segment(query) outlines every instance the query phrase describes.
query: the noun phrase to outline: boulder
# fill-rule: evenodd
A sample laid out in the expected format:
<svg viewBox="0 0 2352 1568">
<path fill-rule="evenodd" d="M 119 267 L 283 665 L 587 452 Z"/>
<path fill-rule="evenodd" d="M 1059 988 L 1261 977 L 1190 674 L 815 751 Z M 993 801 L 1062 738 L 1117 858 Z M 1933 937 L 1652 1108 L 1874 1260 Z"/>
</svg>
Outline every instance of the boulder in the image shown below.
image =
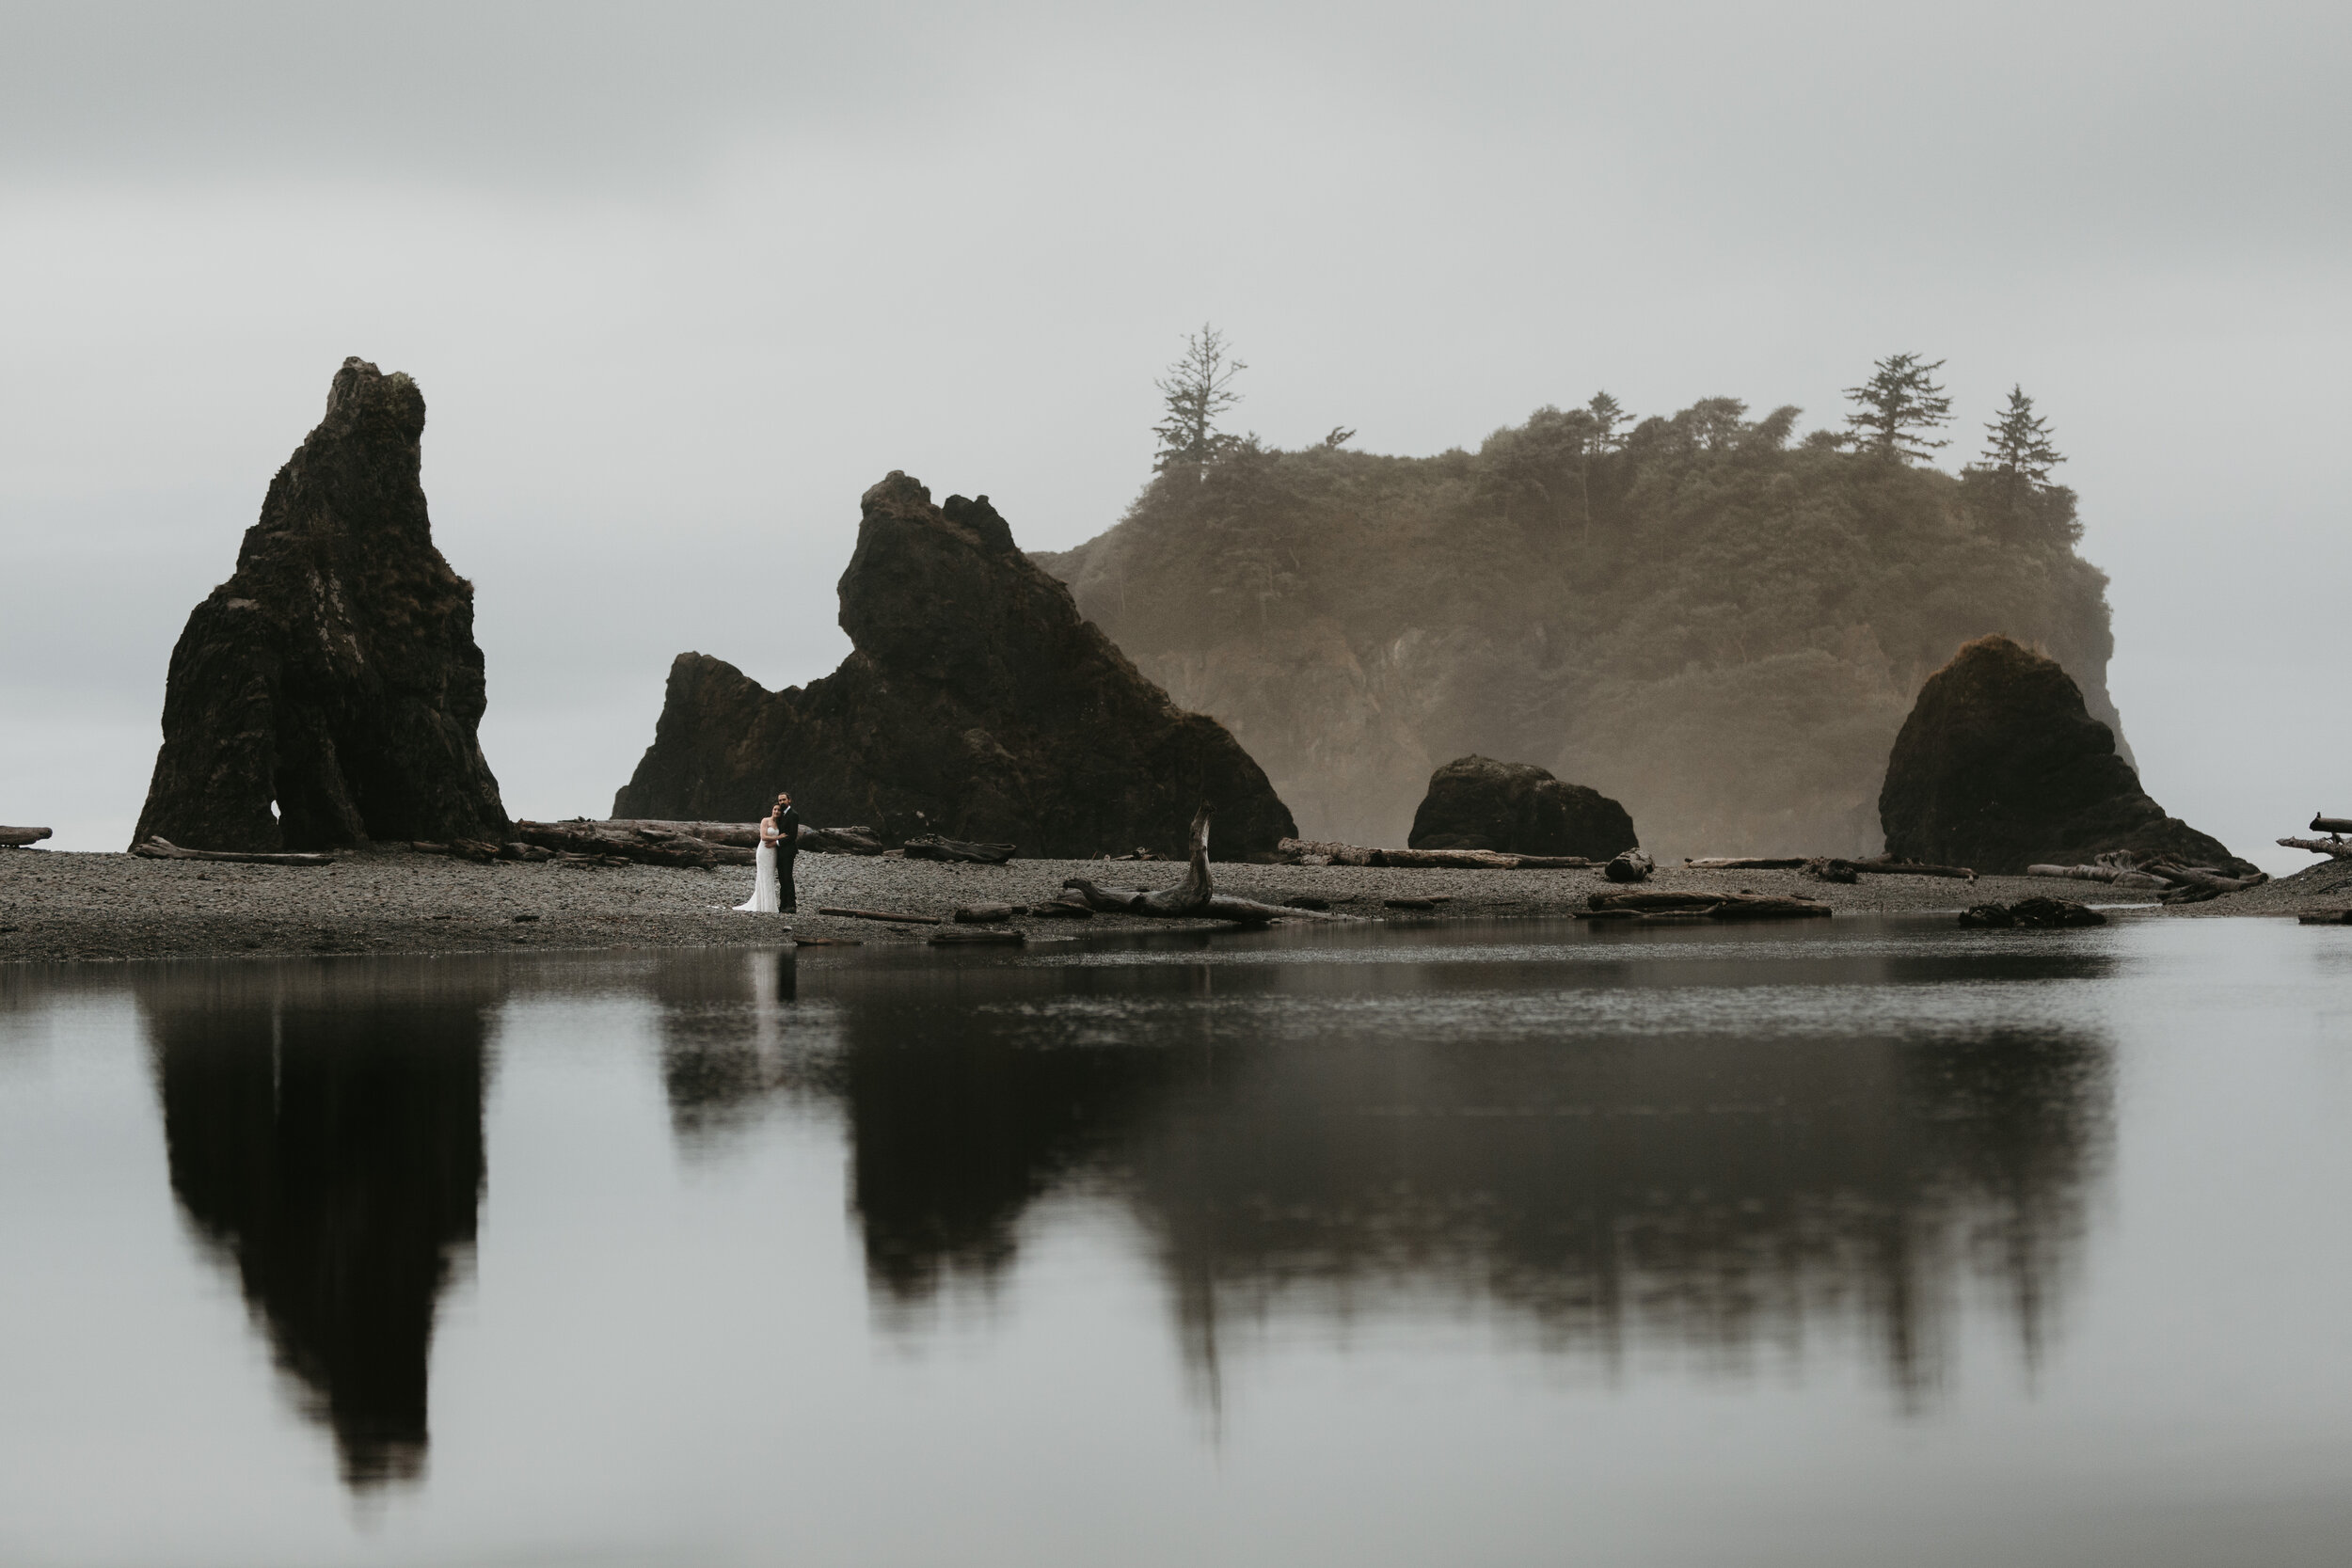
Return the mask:
<svg viewBox="0 0 2352 1568">
<path fill-rule="evenodd" d="M 1068 588 L 1030 562 L 986 496 L 932 504 L 926 487 L 896 471 L 865 494 L 858 543 L 839 583 L 839 622 L 853 649 L 835 673 L 803 687 L 771 692 L 723 660 L 691 652 L 675 660 L 653 743 L 615 800 L 614 816 L 740 820 L 760 816 L 778 789 L 790 789 L 805 819 L 871 823 L 893 843 L 922 835 L 1017 846 L 1020 856 L 1086 858 L 1146 847 L 1181 857 L 1194 811 L 1204 801 L 1214 809 L 1213 852 L 1225 859 L 1268 854 L 1296 828 L 1261 768 L 1216 720 L 1181 710 L 1076 610 Z"/>
<path fill-rule="evenodd" d="M 163 717 L 164 739 L 133 843 L 159 835 L 186 847 L 245 851 L 311 850 L 381 840 L 504 840 L 507 818 L 476 736 L 485 704 L 485 659 L 472 636 L 472 590 L 434 546 L 420 471 L 425 404 L 414 381 L 353 357 L 334 376 L 324 419 L 272 481 L 258 521 L 244 536 L 234 574 L 194 609 L 169 659 Z"/>
<path fill-rule="evenodd" d="M 2006 905 L 1996 902 L 1970 906 L 1958 916 L 1957 924 L 1967 928 L 2073 928 L 2097 927 L 2108 924 L 2106 915 L 2074 901 L 2043 896 L 2032 896 Z"/>
<path fill-rule="evenodd" d="M 1879 803 L 1888 859 L 1968 865 L 1980 872 L 2018 874 L 2033 863 L 2078 864 L 2109 851 L 2174 856 L 2186 863 L 2251 875 L 2255 868 L 2233 856 L 2219 842 L 2169 816 L 2142 790 L 2135 769 L 2117 753 L 2111 729 L 2090 717 L 2077 685 L 2055 660 L 1996 634 L 1968 643 L 1928 680 L 1893 747 Z"/>
<path fill-rule="evenodd" d="M 1581 856 L 1603 861 L 1638 845 L 1638 836 L 1629 814 L 1619 803 L 1586 786 L 1565 783 L 1542 768 L 1473 755 L 1454 759 L 1435 771 L 1413 819 L 1407 845 L 1416 849 L 1486 849 L 1539 855 Z"/>
</svg>

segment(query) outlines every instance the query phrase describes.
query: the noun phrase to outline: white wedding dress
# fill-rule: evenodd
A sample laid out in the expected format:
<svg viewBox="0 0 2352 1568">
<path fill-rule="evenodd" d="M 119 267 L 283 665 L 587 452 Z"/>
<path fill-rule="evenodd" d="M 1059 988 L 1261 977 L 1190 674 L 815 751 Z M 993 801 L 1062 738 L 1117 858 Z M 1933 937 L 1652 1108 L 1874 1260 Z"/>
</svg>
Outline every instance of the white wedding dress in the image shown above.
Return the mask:
<svg viewBox="0 0 2352 1568">
<path fill-rule="evenodd" d="M 746 912 L 780 912 L 780 897 L 776 865 L 776 849 L 772 844 L 764 842 L 755 850 L 755 877 L 753 895 L 748 901 L 734 907 L 736 911 Z"/>
</svg>

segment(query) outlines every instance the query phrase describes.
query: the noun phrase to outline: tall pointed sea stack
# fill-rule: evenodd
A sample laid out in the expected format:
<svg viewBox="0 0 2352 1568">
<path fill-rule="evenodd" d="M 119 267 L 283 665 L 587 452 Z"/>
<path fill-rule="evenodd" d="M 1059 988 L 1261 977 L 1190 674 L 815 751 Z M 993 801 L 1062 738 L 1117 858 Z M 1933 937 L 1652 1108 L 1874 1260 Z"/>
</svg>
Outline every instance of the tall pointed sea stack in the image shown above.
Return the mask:
<svg viewBox="0 0 2352 1568">
<path fill-rule="evenodd" d="M 896 471 L 865 494 L 858 544 L 839 584 L 839 622 L 854 647 L 837 672 L 806 687 L 771 693 L 726 662 L 692 652 L 675 661 L 655 738 L 612 808 L 618 817 L 746 820 L 763 815 L 778 788 L 790 788 L 804 818 L 822 824 L 871 824 L 891 839 L 923 833 L 1016 844 L 1025 855 L 1085 857 L 1142 847 L 1177 853 L 1197 805 L 1216 808 L 1216 851 L 1232 858 L 1270 850 L 1296 830 L 1261 768 L 1215 720 L 1181 710 L 1076 610 L 1068 589 L 1028 561 L 985 496 L 934 506 L 925 486 Z"/>
<path fill-rule="evenodd" d="M 2194 864 L 2256 869 L 2232 856 L 2221 843 L 2170 816 L 2142 790 L 2135 769 L 2118 755 L 2109 726 L 2090 718 L 2079 688 L 2056 661 L 1997 634 L 1970 641 L 1927 681 L 1893 748 L 1879 802 L 1886 849 L 1892 858 L 1971 866 L 1982 872 L 2016 873 L 2036 863 L 2075 864 L 2109 851 L 2175 855 Z"/>
<path fill-rule="evenodd" d="M 157 834 L 187 847 L 246 850 L 310 849 L 386 840 L 494 837 L 507 823 L 498 788 L 476 740 L 486 700 L 484 657 L 472 636 L 472 590 L 434 546 L 420 470 L 425 402 L 413 380 L 350 357 L 333 378 L 326 416 L 272 482 L 258 522 L 245 533 L 234 575 L 194 610 L 170 658 L 163 720 L 164 740 L 134 843 Z"/>
</svg>

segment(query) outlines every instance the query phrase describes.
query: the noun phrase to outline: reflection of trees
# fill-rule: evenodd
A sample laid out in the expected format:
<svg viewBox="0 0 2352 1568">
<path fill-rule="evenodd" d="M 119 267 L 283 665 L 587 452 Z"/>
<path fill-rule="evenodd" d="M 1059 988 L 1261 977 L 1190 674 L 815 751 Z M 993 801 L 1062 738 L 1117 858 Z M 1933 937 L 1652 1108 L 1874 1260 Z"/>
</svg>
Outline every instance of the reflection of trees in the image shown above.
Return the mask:
<svg viewBox="0 0 2352 1568">
<path fill-rule="evenodd" d="M 435 980 L 405 965 L 406 986 L 342 968 L 302 971 L 275 967 L 146 977 L 136 987 L 162 1102 L 172 1187 L 190 1222 L 236 1271 L 248 1305 L 266 1328 L 279 1365 L 303 1386 L 311 1413 L 333 1428 L 346 1483 L 363 1487 L 421 1475 L 426 1447 L 428 1355 L 438 1295 L 473 1238 L 485 1176 L 483 1132 L 485 1018 L 497 989 L 488 970 L 474 983 Z"/>
<path fill-rule="evenodd" d="M 1795 1344 L 1810 1324 L 1851 1320 L 1871 1325 L 1891 1380 L 1909 1396 L 1926 1391 L 1940 1371 L 1945 1316 L 1957 1288 L 1973 1274 L 2001 1284 L 2031 1354 L 2077 1235 L 2088 1160 L 2104 1118 L 2105 1051 L 2077 1037 L 1998 1036 L 1966 1041 L 1657 1039 L 1393 1050 L 1321 1048 L 1268 1053 L 1221 1091 L 1186 1097 L 1129 1150 L 1131 1203 L 1156 1234 L 1188 1346 L 1205 1362 L 1220 1314 L 1304 1302 L 1336 1313 L 1406 1281 L 1516 1307 L 1552 1346 L 1589 1345 L 1613 1357 L 1629 1332 L 1697 1351 L 1715 1366 L 1738 1366 L 1758 1346 Z"/>
<path fill-rule="evenodd" d="M 1600 1022 L 1473 1035 L 1363 1013 L 1363 979 L 1300 969 L 1172 965 L 1116 970 L 839 968 L 817 981 L 836 1043 L 810 1078 L 840 1097 L 849 1117 L 856 1207 L 874 1286 L 894 1306 L 916 1304 L 958 1275 L 987 1280 L 1012 1262 L 1023 1215 L 1039 1197 L 1073 1188 L 1117 1196 L 1154 1239 L 1184 1338 L 1197 1370 L 1213 1371 L 1219 1320 L 1301 1309 L 1335 1320 L 1408 1291 L 1506 1308 L 1548 1345 L 1617 1357 L 1630 1342 L 1680 1349 L 1723 1370 L 1826 1333 L 1867 1330 L 1889 1379 L 1908 1399 L 1926 1395 L 1942 1373 L 1953 1307 L 1964 1291 L 1994 1289 L 2033 1358 L 2077 1250 L 2085 1192 L 2104 1148 L 2110 1090 L 2105 1043 L 2074 1032 L 1861 1031 L 1823 1037 L 1613 1032 Z M 1436 965 L 1397 983 L 1423 998 L 1456 981 Z M 1947 963 L 1915 977 L 1896 963 L 1877 978 L 1966 979 Z M 713 1058 L 672 1085 L 721 1082 Z M 727 1093 L 760 1093 L 747 1073 Z"/>
</svg>

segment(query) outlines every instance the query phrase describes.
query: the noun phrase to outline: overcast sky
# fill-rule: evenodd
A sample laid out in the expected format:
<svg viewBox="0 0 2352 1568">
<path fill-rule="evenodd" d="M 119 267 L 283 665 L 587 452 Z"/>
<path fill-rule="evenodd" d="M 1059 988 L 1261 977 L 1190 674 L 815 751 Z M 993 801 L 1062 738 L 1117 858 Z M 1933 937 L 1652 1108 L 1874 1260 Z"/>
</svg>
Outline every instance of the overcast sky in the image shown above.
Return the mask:
<svg viewBox="0 0 2352 1568">
<path fill-rule="evenodd" d="M 2352 814 L 2352 747 L 2342 714 L 2344 372 L 2352 349 L 2346 8 L 2340 6 L 805 6 L 419 5 L 0 6 L 0 821 L 54 824 L 65 847 L 120 847 L 145 795 L 168 653 L 191 606 L 228 574 L 271 475 L 319 417 L 331 372 L 351 353 L 415 375 L 429 401 L 424 476 L 440 547 L 473 582 L 492 697 L 483 742 L 516 816 L 601 815 L 650 737 L 670 657 L 693 647 L 777 686 L 826 674 L 845 651 L 833 599 L 866 486 L 896 467 L 946 493 L 990 494 L 1026 547 L 1067 547 L 1113 524 L 1149 473 L 1157 374 L 1193 325 L 1213 318 L 1249 361 L 1240 423 L 1288 446 L 1346 422 L 1368 451 L 1431 453 L 1604 388 L 1643 414 L 1724 394 L 1838 423 L 1839 391 L 1896 349 L 1943 357 L 1966 446 L 2013 381 L 2053 420 L 2117 613 L 2113 689 L 2153 795 L 2274 870 L 2308 858 L 2267 847 L 2319 808 Z"/>
</svg>

